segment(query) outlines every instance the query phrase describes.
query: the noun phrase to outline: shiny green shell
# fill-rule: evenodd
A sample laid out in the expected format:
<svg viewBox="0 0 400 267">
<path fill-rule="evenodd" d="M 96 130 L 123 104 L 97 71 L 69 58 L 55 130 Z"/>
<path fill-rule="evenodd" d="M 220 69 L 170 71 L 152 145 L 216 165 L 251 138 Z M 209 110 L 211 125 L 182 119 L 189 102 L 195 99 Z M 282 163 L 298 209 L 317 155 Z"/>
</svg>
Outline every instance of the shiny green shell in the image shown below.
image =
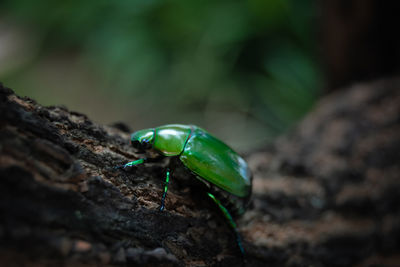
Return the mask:
<svg viewBox="0 0 400 267">
<path fill-rule="evenodd" d="M 188 125 L 172 124 L 150 129 L 141 130 L 132 134 L 131 141 L 147 142 L 151 143 L 153 148 L 164 156 L 179 156 L 179 158 L 185 166 L 199 177 L 238 197 L 244 198 L 250 195 L 251 189 L 251 173 L 249 167 L 242 157 L 241 157 L 227 145 L 204 130 L 194 125 Z"/>
</svg>

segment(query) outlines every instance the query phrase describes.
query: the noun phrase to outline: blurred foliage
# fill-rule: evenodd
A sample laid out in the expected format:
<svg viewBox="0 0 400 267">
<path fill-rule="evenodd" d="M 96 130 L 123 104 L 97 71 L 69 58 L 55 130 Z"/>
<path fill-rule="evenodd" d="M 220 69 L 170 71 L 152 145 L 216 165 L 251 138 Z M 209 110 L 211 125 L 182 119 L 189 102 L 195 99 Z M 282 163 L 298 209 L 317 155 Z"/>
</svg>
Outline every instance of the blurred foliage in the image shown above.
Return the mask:
<svg viewBox="0 0 400 267">
<path fill-rule="evenodd" d="M 49 85 L 40 79 L 35 86 L 31 79 L 23 82 L 29 71 L 38 67 L 44 58 L 56 58 L 62 51 L 79 63 L 71 66 L 93 75 L 95 80 L 85 88 L 62 99 L 45 99 L 46 104 L 64 104 L 70 107 L 69 101 L 89 95 L 93 101 L 74 108 L 87 113 L 87 109 L 92 109 L 98 93 L 109 96 L 108 113 L 100 112 L 89 114 L 99 121 L 106 116 L 108 120 L 123 120 L 136 127 L 147 127 L 162 123 L 181 122 L 192 122 L 213 130 L 221 135 L 234 131 L 228 139 L 244 146 L 249 143 L 253 147 L 285 130 L 309 110 L 318 94 L 320 82 L 315 53 L 315 1 L 276 0 L 220 1 L 149 0 L 93 1 L 64 0 L 60 1 L 38 0 L 3 0 L 0 4 L 0 14 L 25 28 L 34 39 L 33 57 L 16 68 L 0 73 L 0 78 L 6 85 L 35 97 L 33 90 L 56 90 L 54 84 Z M 65 65 L 69 56 L 64 56 L 51 70 L 48 75 L 53 75 L 58 65 Z M 110 109 L 122 109 L 126 117 L 117 113 L 119 118 L 107 115 L 114 114 Z"/>
</svg>

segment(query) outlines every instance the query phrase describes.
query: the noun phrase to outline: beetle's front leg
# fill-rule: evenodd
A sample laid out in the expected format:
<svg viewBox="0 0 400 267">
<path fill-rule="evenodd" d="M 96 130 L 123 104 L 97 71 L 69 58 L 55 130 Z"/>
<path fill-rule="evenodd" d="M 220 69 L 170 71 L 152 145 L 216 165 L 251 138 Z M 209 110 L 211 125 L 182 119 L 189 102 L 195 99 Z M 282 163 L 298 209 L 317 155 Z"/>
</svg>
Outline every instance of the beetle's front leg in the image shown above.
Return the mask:
<svg viewBox="0 0 400 267">
<path fill-rule="evenodd" d="M 210 198 L 214 201 L 222 212 L 225 217 L 228 221 L 229 225 L 231 226 L 234 231 L 236 236 L 236 240 L 239 248 L 243 256 L 245 254 L 244 249 L 242 245 L 242 242 L 240 234 L 238 231 L 237 226 L 233 218 L 229 212 L 214 195 L 210 193 L 207 193 Z"/>
<path fill-rule="evenodd" d="M 163 211 L 165 207 L 165 200 L 168 189 L 169 182 L 170 176 L 170 172 L 169 168 L 167 168 L 166 173 L 166 179 L 164 183 L 164 191 L 161 201 L 160 211 Z"/>
<path fill-rule="evenodd" d="M 127 163 L 123 165 L 119 165 L 114 167 L 116 169 L 124 169 L 131 166 L 135 166 L 141 164 L 142 164 L 148 159 L 144 158 L 141 158 L 143 159 L 140 159 L 133 161 Z"/>
</svg>

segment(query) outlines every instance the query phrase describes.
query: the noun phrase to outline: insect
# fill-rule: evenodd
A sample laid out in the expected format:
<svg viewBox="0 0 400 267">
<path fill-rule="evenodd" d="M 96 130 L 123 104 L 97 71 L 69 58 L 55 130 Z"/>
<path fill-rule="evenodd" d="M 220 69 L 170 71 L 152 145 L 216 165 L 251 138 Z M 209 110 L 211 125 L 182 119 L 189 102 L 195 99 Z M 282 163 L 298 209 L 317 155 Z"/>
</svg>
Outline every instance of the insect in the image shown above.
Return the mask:
<svg viewBox="0 0 400 267">
<path fill-rule="evenodd" d="M 131 134 L 131 145 L 140 152 L 146 153 L 146 157 L 127 163 L 118 168 L 125 168 L 153 161 L 157 158 L 164 158 L 168 157 L 171 160 L 166 171 L 164 190 L 161 200 L 160 211 L 164 210 L 165 206 L 165 200 L 171 175 L 176 169 L 183 169 L 193 179 L 201 182 L 205 187 L 207 197 L 211 198 L 223 214 L 235 233 L 238 246 L 242 253 L 244 253 L 240 235 L 232 215 L 239 215 L 243 214 L 251 196 L 252 176 L 250 169 L 244 159 L 224 143 L 199 127 L 193 125 L 171 124 L 149 129 L 140 130 Z"/>
</svg>

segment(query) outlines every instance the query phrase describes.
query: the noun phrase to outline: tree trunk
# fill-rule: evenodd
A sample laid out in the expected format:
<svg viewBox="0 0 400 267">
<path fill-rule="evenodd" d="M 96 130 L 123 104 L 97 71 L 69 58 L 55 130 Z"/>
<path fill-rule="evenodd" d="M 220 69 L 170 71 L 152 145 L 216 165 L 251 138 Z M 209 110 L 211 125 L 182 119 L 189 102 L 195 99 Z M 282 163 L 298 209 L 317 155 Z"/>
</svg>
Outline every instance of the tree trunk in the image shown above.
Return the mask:
<svg viewBox="0 0 400 267">
<path fill-rule="evenodd" d="M 387 77 L 400 73 L 400 36 L 398 32 L 399 16 L 400 5 L 400 1 L 358 0 L 325 0 L 319 2 L 321 17 L 320 35 L 321 55 L 323 62 L 322 66 L 325 70 L 325 80 L 327 89 L 331 91 L 343 88 L 349 84 L 362 81 L 370 81 L 379 77 Z"/>
<path fill-rule="evenodd" d="M 123 124 L 104 126 L 96 124 L 83 114 L 69 111 L 63 107 L 42 107 L 33 100 L 16 96 L 10 89 L 0 86 L 0 260 L 1 266 L 47 265 L 51 266 L 70 265 L 78 266 L 115 264 L 150 266 L 368 266 L 375 264 L 382 266 L 400 266 L 400 182 L 399 178 L 400 146 L 400 79 L 394 78 L 358 85 L 335 93 L 321 100 L 314 110 L 288 135 L 281 138 L 274 144 L 254 152 L 246 157 L 254 173 L 252 202 L 244 216 L 237 221 L 246 253 L 243 259 L 236 243 L 234 234 L 223 217 L 210 201 L 194 188 L 181 184 L 178 177 L 172 177 L 164 211 L 158 210 L 163 189 L 164 175 L 163 166 L 154 163 L 128 170 L 119 170 L 112 167 L 138 158 L 129 144 L 129 132 Z"/>
</svg>

